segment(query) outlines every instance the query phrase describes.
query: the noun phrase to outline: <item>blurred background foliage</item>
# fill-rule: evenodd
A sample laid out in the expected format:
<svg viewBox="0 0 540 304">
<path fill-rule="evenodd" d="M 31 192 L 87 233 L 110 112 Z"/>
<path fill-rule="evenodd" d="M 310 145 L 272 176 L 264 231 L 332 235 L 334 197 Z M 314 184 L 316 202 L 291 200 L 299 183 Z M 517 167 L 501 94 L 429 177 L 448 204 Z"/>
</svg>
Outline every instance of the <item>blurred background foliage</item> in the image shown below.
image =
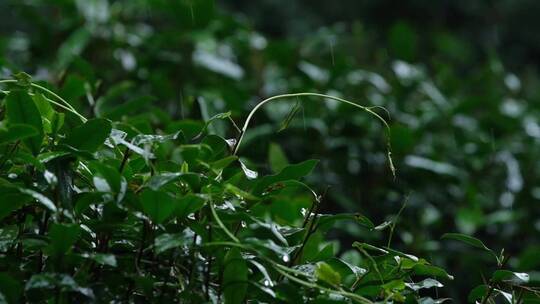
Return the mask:
<svg viewBox="0 0 540 304">
<path fill-rule="evenodd" d="M 442 233 L 455 231 L 479 236 L 489 247 L 510 253 L 510 266 L 519 271 L 540 270 L 540 188 L 539 181 L 540 119 L 538 60 L 540 53 L 540 20 L 536 17 L 540 3 L 532 0 L 470 1 L 307 0 L 299 1 L 263 0 L 254 1 L 168 0 L 1 0 L 0 5 L 0 76 L 7 79 L 14 72 L 24 70 L 36 79 L 56 83 L 59 93 L 88 117 L 104 117 L 122 120 L 142 131 L 151 131 L 148 121 L 171 132 L 199 128 L 200 120 L 228 110 L 239 125 L 256 102 L 271 95 L 296 92 L 319 92 L 350 99 L 360 104 L 386 107 L 392 132 L 391 140 L 397 175 L 394 180 L 386 160 L 386 143 L 382 126 L 366 115 L 330 101 L 322 103 L 308 98 L 268 104 L 248 131 L 240 154 L 257 171 L 270 172 L 281 166 L 311 158 L 322 159 L 317 169 L 308 182 L 326 194 L 323 207 L 325 212 L 348 211 L 361 212 L 379 223 L 394 217 L 405 202 L 392 245 L 412 253 L 430 257 L 433 263 L 447 268 L 458 280 L 448 283 L 447 296 L 464 299 L 471 288 L 482 282 L 482 274 L 490 273 L 491 257 L 457 243 L 439 241 Z M 387 232 L 368 232 L 344 224 L 329 236 L 347 243 L 357 240 L 386 243 Z M 227 121 L 215 121 L 211 131 L 231 139 L 238 135 Z M 539 281 L 540 272 L 531 272 L 531 281 Z"/>
</svg>

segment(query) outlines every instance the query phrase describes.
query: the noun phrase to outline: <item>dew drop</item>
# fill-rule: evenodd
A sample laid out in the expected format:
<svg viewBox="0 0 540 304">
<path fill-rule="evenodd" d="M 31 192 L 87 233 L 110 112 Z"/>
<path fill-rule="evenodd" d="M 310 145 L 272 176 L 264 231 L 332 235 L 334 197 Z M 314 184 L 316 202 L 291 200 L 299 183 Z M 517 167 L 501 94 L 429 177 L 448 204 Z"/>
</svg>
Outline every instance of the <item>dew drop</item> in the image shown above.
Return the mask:
<svg viewBox="0 0 540 304">
<path fill-rule="evenodd" d="M 283 255 L 282 259 L 284 263 L 285 262 L 289 262 L 290 259 L 288 255 Z"/>
</svg>

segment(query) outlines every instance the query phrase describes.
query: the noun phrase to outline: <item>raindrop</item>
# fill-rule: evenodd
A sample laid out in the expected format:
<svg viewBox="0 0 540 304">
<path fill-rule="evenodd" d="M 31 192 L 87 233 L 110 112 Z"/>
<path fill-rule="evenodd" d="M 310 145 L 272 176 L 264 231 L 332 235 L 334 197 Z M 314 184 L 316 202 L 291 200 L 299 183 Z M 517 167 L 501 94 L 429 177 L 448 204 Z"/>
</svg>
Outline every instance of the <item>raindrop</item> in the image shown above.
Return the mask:
<svg viewBox="0 0 540 304">
<path fill-rule="evenodd" d="M 241 221 L 241 227 L 246 228 L 247 226 L 246 222 L 245 221 Z"/>
<path fill-rule="evenodd" d="M 269 280 L 265 280 L 264 282 L 264 286 L 268 287 L 272 285 L 271 284 Z"/>
<path fill-rule="evenodd" d="M 12 179 L 16 179 L 18 176 L 18 175 L 14 173 L 10 173 L 8 176 L 8 178 Z"/>
<path fill-rule="evenodd" d="M 283 255 L 282 260 L 285 262 L 289 262 L 290 259 L 288 255 Z"/>
</svg>

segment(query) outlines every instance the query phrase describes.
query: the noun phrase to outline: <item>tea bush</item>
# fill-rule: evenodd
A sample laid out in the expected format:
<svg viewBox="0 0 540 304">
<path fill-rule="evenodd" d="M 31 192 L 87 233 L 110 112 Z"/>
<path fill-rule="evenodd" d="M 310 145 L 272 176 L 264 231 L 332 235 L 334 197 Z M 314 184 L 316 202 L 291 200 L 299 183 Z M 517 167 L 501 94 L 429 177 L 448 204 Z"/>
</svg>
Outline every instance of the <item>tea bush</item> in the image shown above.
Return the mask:
<svg viewBox="0 0 540 304">
<path fill-rule="evenodd" d="M 327 95 L 306 93 L 277 96 L 263 101 L 251 112 L 242 129 L 233 121 L 229 112 L 218 114 L 204 121 L 186 119 L 172 120 L 163 115 L 152 115 L 128 121 L 113 119 L 127 107 L 121 105 L 98 117 L 87 119 L 45 83 L 37 83 L 21 72 L 14 79 L 2 80 L 0 147 L 0 303 L 43 302 L 68 303 L 76 302 L 283 303 L 443 303 L 450 299 L 435 297 L 447 281 L 459 279 L 426 259 L 392 249 L 391 242 L 401 211 L 384 223 L 373 223 L 366 214 L 353 213 L 337 214 L 322 213 L 320 207 L 327 203 L 324 191 L 313 189 L 302 181 L 319 162 L 313 159 L 290 165 L 279 147 L 274 145 L 271 154 L 271 174 L 262 174 L 251 169 L 250 161 L 242 157 L 239 148 L 250 121 L 260 106 L 277 99 L 296 98 L 321 98 L 338 100 L 346 106 L 359 108 L 355 115 L 367 115 L 387 127 L 385 120 L 373 109 Z M 507 270 L 508 255 L 488 249 L 480 240 L 462 234 L 450 233 L 442 238 L 468 244 L 492 255 L 497 270 L 481 285 L 474 288 L 469 297 L 471 302 L 490 303 L 502 299 L 511 303 L 535 303 L 536 290 L 530 285 L 528 274 Z M 345 222 L 367 231 L 387 232 L 387 243 L 370 243 L 360 239 L 342 245 L 329 239 L 327 234 L 335 224 Z M 231 123 L 238 132 L 230 138 L 217 135 L 211 128 L 218 121 Z M 389 166 L 393 168 L 389 152 Z"/>
</svg>

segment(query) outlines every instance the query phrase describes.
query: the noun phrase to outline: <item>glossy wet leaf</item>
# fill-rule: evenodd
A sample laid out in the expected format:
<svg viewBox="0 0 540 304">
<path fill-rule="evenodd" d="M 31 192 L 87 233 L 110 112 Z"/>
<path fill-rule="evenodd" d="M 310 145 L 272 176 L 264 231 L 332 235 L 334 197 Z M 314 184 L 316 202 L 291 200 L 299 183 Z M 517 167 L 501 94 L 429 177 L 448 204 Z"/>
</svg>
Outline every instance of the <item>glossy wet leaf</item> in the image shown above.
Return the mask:
<svg viewBox="0 0 540 304">
<path fill-rule="evenodd" d="M 238 161 L 240 162 L 240 165 L 246 177 L 246 178 L 251 179 L 255 179 L 258 177 L 258 173 L 256 171 L 249 169 L 242 161 Z"/>
<path fill-rule="evenodd" d="M 237 248 L 231 248 L 225 257 L 224 263 L 223 280 L 224 299 L 226 304 L 239 304 L 243 302 L 247 292 L 248 282 L 248 267 L 240 252 Z"/>
<path fill-rule="evenodd" d="M 25 204 L 33 200 L 31 197 L 22 193 L 16 188 L 12 187 L 8 187 L 2 186 L 0 189 L 0 220 L 9 215 L 13 211 L 17 210 Z"/>
<path fill-rule="evenodd" d="M 115 200 L 119 203 L 123 199 L 127 190 L 127 183 L 124 177 L 120 175 L 118 169 L 98 162 L 94 162 L 89 165 L 94 171 L 93 181 L 95 186 L 98 191 L 103 192 L 111 192 L 116 196 Z"/>
<path fill-rule="evenodd" d="M 83 256 L 82 257 L 89 259 L 90 259 L 101 265 L 104 265 L 112 267 L 117 267 L 117 260 L 114 254 L 105 254 L 101 253 L 89 254 L 85 253 L 81 255 Z"/>
<path fill-rule="evenodd" d="M 149 216 L 151 220 L 157 224 L 161 223 L 170 217 L 178 206 L 177 201 L 170 195 L 162 191 L 158 191 L 147 189 L 142 193 L 140 198 L 142 207 L 144 212 Z"/>
<path fill-rule="evenodd" d="M 49 249 L 52 255 L 62 255 L 69 251 L 72 247 L 77 241 L 80 235 L 80 228 L 75 224 L 55 224 L 51 226 L 49 234 L 50 242 Z"/>
<path fill-rule="evenodd" d="M 0 130 L 0 145 L 10 143 L 14 143 L 20 140 L 26 139 L 34 136 L 38 135 L 38 132 L 33 126 L 24 124 L 20 124 L 16 125 L 12 125 L 6 130 Z"/>
<path fill-rule="evenodd" d="M 154 244 L 157 253 L 159 254 L 164 252 L 170 249 L 179 248 L 185 245 L 190 241 L 185 234 L 180 233 L 174 234 L 170 234 L 166 233 L 162 234 L 155 239 Z"/>
<path fill-rule="evenodd" d="M 324 262 L 320 262 L 316 264 L 315 272 L 315 276 L 316 276 L 318 280 L 322 281 L 334 286 L 339 286 L 341 283 L 341 275 L 337 272 L 328 264 Z"/>
<path fill-rule="evenodd" d="M 43 126 L 40 113 L 36 105 L 30 96 L 26 91 L 18 90 L 12 90 L 6 98 L 6 115 L 10 125 L 18 125 L 23 124 L 31 126 L 36 130 L 37 134 L 27 138 L 23 141 L 28 147 L 34 155 L 38 155 L 43 139 Z"/>
<path fill-rule="evenodd" d="M 253 193 L 258 194 L 262 193 L 266 188 L 273 184 L 283 181 L 292 180 L 296 180 L 301 178 L 309 174 L 314 168 L 318 162 L 317 160 L 309 160 L 296 164 L 290 165 L 286 167 L 277 174 L 263 177 L 256 185 L 254 189 L 253 188 Z"/>
<path fill-rule="evenodd" d="M 456 233 L 447 233 L 442 236 L 441 239 L 447 239 L 456 240 L 477 248 L 484 250 L 488 252 L 494 256 L 498 261 L 499 259 L 495 252 L 486 246 L 483 242 L 478 239 L 475 238 L 468 235 Z"/>
<path fill-rule="evenodd" d="M 448 239 L 457 240 L 477 248 L 482 249 L 487 251 L 491 251 L 488 247 L 484 245 L 482 241 L 473 237 L 464 234 L 454 233 L 447 233 L 442 236 L 441 239 Z"/>
<path fill-rule="evenodd" d="M 509 283 L 513 285 L 521 285 L 526 284 L 529 282 L 530 278 L 529 274 L 525 273 L 518 272 L 514 272 L 507 270 L 496 270 L 493 274 L 491 279 L 495 282 L 505 282 Z"/>
<path fill-rule="evenodd" d="M 481 299 L 486 295 L 489 288 L 487 285 L 479 285 L 472 289 L 468 296 L 469 303 L 470 302 L 474 302 Z"/>
<path fill-rule="evenodd" d="M 184 218 L 193 213 L 199 210 L 204 206 L 207 201 L 207 199 L 203 196 L 191 194 L 187 194 L 187 195 L 179 199 L 178 200 L 176 209 L 175 213 L 178 217 L 180 219 Z"/>
<path fill-rule="evenodd" d="M 63 143 L 72 147 L 79 150 L 90 152 L 95 152 L 105 141 L 108 137 L 111 132 L 111 124 L 108 120 L 104 119 L 92 119 L 83 124 L 76 127 L 69 133 Z"/>
<path fill-rule="evenodd" d="M 7 303 L 19 303 L 20 299 L 22 295 L 23 287 L 20 281 L 6 273 L 0 273 L 0 292 L 4 297 Z"/>
<path fill-rule="evenodd" d="M 94 295 L 93 290 L 89 288 L 81 287 L 71 276 L 62 274 L 48 273 L 42 273 L 38 274 L 34 274 L 28 281 L 25 286 L 25 290 L 29 291 L 33 289 L 52 289 L 59 288 L 63 290 L 79 293 L 89 298 L 93 299 Z"/>
<path fill-rule="evenodd" d="M 57 212 L 57 208 L 53 201 L 46 196 L 38 192 L 31 189 L 22 188 L 18 188 L 20 192 L 27 195 L 31 197 L 53 212 Z"/>
<path fill-rule="evenodd" d="M 268 153 L 269 163 L 272 170 L 275 173 L 279 172 L 288 165 L 288 161 L 286 156 L 283 150 L 282 149 L 278 144 L 274 143 L 270 143 Z"/>
<path fill-rule="evenodd" d="M 434 279 L 428 278 L 421 281 L 422 282 L 412 283 L 405 283 L 406 286 L 411 289 L 415 291 L 422 289 L 427 289 L 435 287 L 439 288 L 443 287 L 443 284 L 436 280 Z"/>
<path fill-rule="evenodd" d="M 430 265 L 422 264 L 418 264 L 413 267 L 413 269 L 414 273 L 418 275 L 431 276 L 445 279 L 452 280 L 455 278 L 454 277 L 450 275 L 443 269 L 439 267 Z"/>
</svg>

